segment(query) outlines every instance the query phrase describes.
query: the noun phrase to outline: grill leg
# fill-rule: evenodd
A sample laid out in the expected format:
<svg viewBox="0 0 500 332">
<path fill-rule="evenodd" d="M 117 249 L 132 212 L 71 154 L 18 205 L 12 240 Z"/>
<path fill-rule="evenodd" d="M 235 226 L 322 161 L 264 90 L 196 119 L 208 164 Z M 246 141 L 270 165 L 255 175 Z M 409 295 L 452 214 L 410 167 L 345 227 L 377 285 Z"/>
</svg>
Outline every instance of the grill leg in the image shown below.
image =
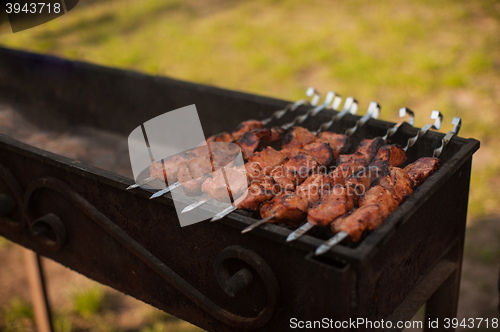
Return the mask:
<svg viewBox="0 0 500 332">
<path fill-rule="evenodd" d="M 444 319 L 447 318 L 451 319 L 456 318 L 458 303 L 460 285 L 462 257 L 463 251 L 463 244 L 461 245 L 455 245 L 451 252 L 449 254 L 453 257 L 457 264 L 457 268 L 455 270 L 446 280 L 433 294 L 427 301 L 426 303 L 424 331 L 439 331 L 448 330 L 453 331 L 456 329 L 444 329 Z M 428 321 L 435 321 L 438 319 L 439 324 L 437 329 L 429 327 Z"/>
<path fill-rule="evenodd" d="M 32 303 L 34 310 L 35 318 L 38 332 L 53 332 L 50 308 L 47 296 L 42 264 L 39 256 L 33 251 L 23 248 L 23 252 L 30 291 Z"/>
</svg>

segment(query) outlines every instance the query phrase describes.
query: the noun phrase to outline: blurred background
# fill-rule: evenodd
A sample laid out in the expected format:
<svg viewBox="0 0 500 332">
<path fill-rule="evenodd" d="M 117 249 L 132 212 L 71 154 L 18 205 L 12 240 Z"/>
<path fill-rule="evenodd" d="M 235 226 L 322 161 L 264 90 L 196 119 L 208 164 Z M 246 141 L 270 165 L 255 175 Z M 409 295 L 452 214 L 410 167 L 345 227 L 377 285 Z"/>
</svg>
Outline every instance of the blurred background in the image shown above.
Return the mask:
<svg viewBox="0 0 500 332">
<path fill-rule="evenodd" d="M 43 25 L 13 34 L 7 24 L 0 26 L 0 46 L 59 56 L 64 58 L 170 77 L 289 100 L 302 99 L 307 86 L 313 86 L 322 92 L 333 90 L 344 96 L 353 96 L 359 101 L 362 113 L 373 99 L 382 106 L 381 119 L 397 121 L 399 107 L 407 106 L 416 112 L 416 127 L 426 125 L 434 108 L 445 114 L 441 133 L 450 130 L 453 116 L 461 117 L 463 122 L 460 136 L 481 140 L 481 149 L 474 155 L 464 262 L 459 307 L 459 318 L 498 317 L 498 300 L 497 283 L 500 264 L 500 148 L 500 2 L 487 0 L 460 2 L 450 0 L 432 1 L 313 1 L 147 0 L 136 1 L 114 0 L 80 0 L 79 4 L 67 14 Z M 45 260 L 56 331 L 195 331 L 199 329 L 129 297 L 91 281 L 53 262 Z M 0 237 L 0 329 L 8 331 L 34 331 L 33 313 L 26 284 L 22 253 L 18 246 Z M 71 140 L 78 139 L 64 133 L 33 136 L 20 133 L 27 142 L 72 157 Z M 32 128 L 18 114 L 7 108 L 0 108 L 0 132 L 15 134 L 6 127 Z"/>
</svg>

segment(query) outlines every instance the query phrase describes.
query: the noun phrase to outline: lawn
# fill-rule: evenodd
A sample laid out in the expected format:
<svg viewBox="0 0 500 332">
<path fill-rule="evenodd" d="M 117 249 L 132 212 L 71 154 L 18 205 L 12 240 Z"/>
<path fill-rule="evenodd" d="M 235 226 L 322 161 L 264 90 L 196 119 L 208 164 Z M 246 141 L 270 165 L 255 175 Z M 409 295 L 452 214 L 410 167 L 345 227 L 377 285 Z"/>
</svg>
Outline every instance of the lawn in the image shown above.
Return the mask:
<svg viewBox="0 0 500 332">
<path fill-rule="evenodd" d="M 500 119 L 500 17 L 500 2 L 487 0 L 473 1 L 325 1 L 292 1 L 166 0 L 119 1 L 115 0 L 81 1 L 79 5 L 66 15 L 39 27 L 13 34 L 3 25 L 0 36 L 0 45 L 109 66 L 136 70 L 153 75 L 161 75 L 290 100 L 301 99 L 307 86 L 314 86 L 321 91 L 333 90 L 344 96 L 351 95 L 357 98 L 363 111 L 373 99 L 382 105 L 382 119 L 396 121 L 399 107 L 407 106 L 416 112 L 416 126 L 421 127 L 428 122 L 431 111 L 438 108 L 444 115 L 443 133 L 451 129 L 450 121 L 456 115 L 464 120 L 460 136 L 480 139 L 481 147 L 474 159 L 469 210 L 469 224 L 500 212 L 500 159 L 498 146 Z"/>
</svg>

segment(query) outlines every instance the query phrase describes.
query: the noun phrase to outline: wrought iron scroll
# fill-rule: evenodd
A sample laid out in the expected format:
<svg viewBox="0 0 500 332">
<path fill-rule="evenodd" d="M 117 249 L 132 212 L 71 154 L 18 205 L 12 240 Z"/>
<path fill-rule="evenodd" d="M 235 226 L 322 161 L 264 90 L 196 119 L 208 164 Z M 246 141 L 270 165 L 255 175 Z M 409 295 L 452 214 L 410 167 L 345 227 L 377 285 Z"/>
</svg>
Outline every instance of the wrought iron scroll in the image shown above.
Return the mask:
<svg viewBox="0 0 500 332">
<path fill-rule="evenodd" d="M 229 247 L 222 251 L 218 258 L 232 257 L 245 261 L 259 274 L 266 288 L 267 294 L 266 307 L 255 317 L 245 317 L 231 313 L 218 305 L 193 286 L 145 248 L 66 184 L 58 179 L 50 178 L 42 178 L 32 182 L 28 187 L 24 196 L 25 210 L 29 209 L 30 200 L 35 191 L 43 188 L 53 190 L 65 197 L 110 235 L 158 274 L 206 312 L 216 319 L 230 326 L 245 329 L 250 329 L 262 327 L 272 318 L 279 303 L 280 294 L 278 281 L 269 265 L 258 255 L 249 249 L 237 246 Z M 29 216 L 27 210 L 24 215 Z"/>
</svg>

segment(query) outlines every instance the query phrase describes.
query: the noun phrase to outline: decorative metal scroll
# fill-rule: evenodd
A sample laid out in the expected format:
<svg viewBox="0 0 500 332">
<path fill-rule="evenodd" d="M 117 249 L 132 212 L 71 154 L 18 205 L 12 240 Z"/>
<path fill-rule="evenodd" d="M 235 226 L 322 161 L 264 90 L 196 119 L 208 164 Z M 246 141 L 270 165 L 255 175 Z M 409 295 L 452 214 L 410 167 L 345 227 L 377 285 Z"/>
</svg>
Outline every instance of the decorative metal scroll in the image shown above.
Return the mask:
<svg viewBox="0 0 500 332">
<path fill-rule="evenodd" d="M 234 327 L 245 329 L 250 329 L 262 327 L 272 318 L 279 303 L 280 297 L 279 285 L 275 275 L 269 265 L 258 255 L 249 249 L 238 246 L 231 246 L 222 251 L 217 258 L 217 262 L 227 258 L 239 259 L 249 265 L 261 278 L 266 288 L 267 296 L 266 307 L 255 317 L 245 317 L 231 313 L 218 305 L 193 286 L 145 248 L 66 184 L 58 179 L 50 178 L 41 178 L 30 183 L 24 195 L 24 212 L 27 219 L 31 219 L 29 213 L 30 202 L 35 192 L 40 189 L 49 189 L 57 192 L 67 199 L 115 239 L 158 274 L 201 308 L 217 320 Z M 65 241 L 65 230 L 60 220 L 53 214 L 49 214 L 43 217 L 31 222 L 32 232 L 40 243 L 46 248 L 53 251 L 59 250 Z M 56 239 L 51 241 L 43 237 L 44 226 L 50 228 L 56 235 Z M 37 232 L 35 223 L 40 223 L 41 230 Z M 0 172 L 5 169 L 0 168 Z"/>
</svg>

